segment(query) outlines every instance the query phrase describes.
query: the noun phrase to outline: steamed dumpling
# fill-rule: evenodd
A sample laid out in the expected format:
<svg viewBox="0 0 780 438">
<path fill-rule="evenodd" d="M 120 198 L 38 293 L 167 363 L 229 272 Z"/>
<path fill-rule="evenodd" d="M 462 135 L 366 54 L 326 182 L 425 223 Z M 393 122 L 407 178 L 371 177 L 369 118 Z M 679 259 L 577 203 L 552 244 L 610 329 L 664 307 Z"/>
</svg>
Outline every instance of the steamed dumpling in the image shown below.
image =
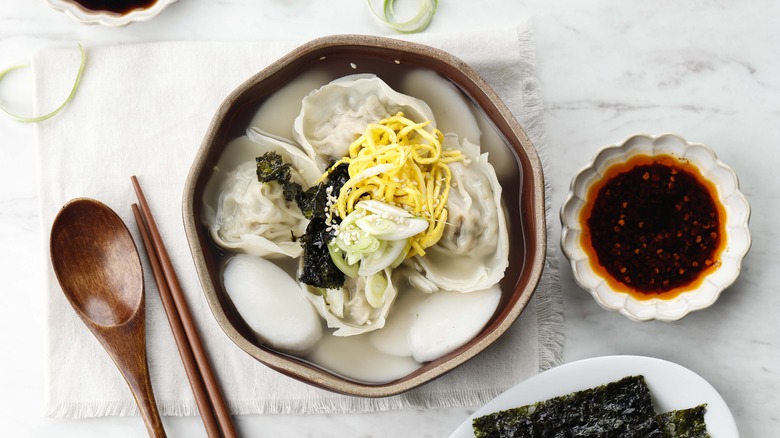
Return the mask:
<svg viewBox="0 0 780 438">
<path fill-rule="evenodd" d="M 454 133 L 460 138 L 468 140 L 479 145 L 482 133 L 477 120 L 474 114 L 475 108 L 455 85 L 435 72 L 430 70 L 418 69 L 405 75 L 402 86 L 402 91 L 418 98 L 427 103 L 436 116 L 437 128 L 444 133 Z"/>
<path fill-rule="evenodd" d="M 275 183 L 261 183 L 257 180 L 255 163 L 247 162 L 225 176 L 225 182 L 230 186 L 220 196 L 214 222 L 208 227 L 212 238 L 220 247 L 262 257 L 271 257 L 285 255 L 291 257 L 298 257 L 303 252 L 300 243 L 291 239 L 291 233 L 296 236 L 304 234 L 308 222 L 296 205 L 285 200 L 282 187 Z"/>
<path fill-rule="evenodd" d="M 300 104 L 305 96 L 315 89 L 328 82 L 332 76 L 322 69 L 310 69 L 302 73 L 293 80 L 284 85 L 266 98 L 260 106 L 248 126 L 258 128 L 268 133 L 290 138 L 292 134 L 292 128 L 293 122 L 300 112 Z"/>
<path fill-rule="evenodd" d="M 459 146 L 453 136 L 446 136 L 445 146 L 460 148 L 469 160 L 462 162 L 456 162 L 449 165 L 452 175 L 447 207 L 449 214 L 443 236 L 437 244 L 426 249 L 426 255 L 414 259 L 425 278 L 415 279 L 421 284 L 436 285 L 439 289 L 464 292 L 487 289 L 499 282 L 508 266 L 509 246 L 508 228 L 501 200 L 501 187 L 486 154 L 479 154 L 479 147 L 465 140 Z"/>
<path fill-rule="evenodd" d="M 304 284 L 301 284 L 307 292 L 308 297 L 320 314 L 325 320 L 329 328 L 337 328 L 333 336 L 351 336 L 379 329 L 384 327 L 387 316 L 397 295 L 397 291 L 393 284 L 390 268 L 369 277 L 347 278 L 342 288 L 338 289 L 323 289 Z M 373 294 L 373 298 L 366 296 Z"/>
<path fill-rule="evenodd" d="M 337 79 L 312 92 L 303 99 L 301 111 L 293 126 L 295 139 L 318 165 L 321 170 L 325 169 L 331 161 L 340 159 L 347 155 L 349 146 L 355 139 L 365 132 L 367 125 L 400 112 L 410 119 L 420 122 L 431 120 L 430 130 L 435 127 L 434 115 L 426 103 L 418 99 L 395 91 L 379 78 L 371 74 L 356 74 Z"/>
<path fill-rule="evenodd" d="M 264 257 L 298 257 L 302 252 L 301 244 L 291 238 L 291 233 L 297 236 L 304 234 L 308 221 L 301 213 L 296 203 L 285 201 L 281 185 L 275 182 L 267 183 L 258 182 L 254 158 L 272 150 L 281 155 L 284 161 L 292 164 L 292 180 L 302 185 L 307 190 L 319 176 L 319 172 L 311 159 L 295 146 L 278 138 L 266 134 L 253 128 L 243 137 L 238 138 L 228 144 L 210 179 L 204 192 L 203 222 L 207 225 L 213 240 L 220 247 L 234 251 Z"/>
</svg>

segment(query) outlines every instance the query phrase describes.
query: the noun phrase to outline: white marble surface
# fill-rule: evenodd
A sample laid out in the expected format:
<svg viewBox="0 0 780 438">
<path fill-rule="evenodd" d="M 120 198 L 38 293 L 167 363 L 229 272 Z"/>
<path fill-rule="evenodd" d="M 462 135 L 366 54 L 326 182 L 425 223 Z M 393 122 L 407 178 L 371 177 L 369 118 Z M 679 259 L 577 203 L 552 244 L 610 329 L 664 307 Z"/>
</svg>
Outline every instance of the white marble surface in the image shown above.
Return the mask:
<svg viewBox="0 0 780 438">
<path fill-rule="evenodd" d="M 694 370 L 713 384 L 731 408 L 743 437 L 770 437 L 780 430 L 780 319 L 777 315 L 780 304 L 780 252 L 778 188 L 780 122 L 780 3 L 773 0 L 737 1 L 719 0 L 635 2 L 591 1 L 493 0 L 488 7 L 464 0 L 443 1 L 429 32 L 513 23 L 517 17 L 530 16 L 536 31 L 539 78 L 544 89 L 551 169 L 547 176 L 553 188 L 552 207 L 558 210 L 573 174 L 604 145 L 616 142 L 633 133 L 674 131 L 693 141 L 708 143 L 737 172 L 753 210 L 751 225 L 754 243 L 740 278 L 714 306 L 675 323 L 634 323 L 619 315 L 601 310 L 589 296 L 575 285 L 561 255 L 567 338 L 565 361 L 612 354 L 639 354 L 667 359 Z M 47 261 L 43 256 L 38 211 L 33 127 L 0 118 L 0 275 L 3 281 L 0 321 L 0 420 L 4 436 L 143 436 L 145 431 L 139 418 L 104 418 L 88 420 L 61 420 L 42 417 L 44 360 L 42 272 Z M 27 60 L 40 48 L 67 45 L 80 41 L 88 45 L 170 40 L 256 41 L 266 39 L 310 38 L 333 33 L 391 34 L 371 20 L 363 0 L 234 0 L 212 1 L 181 0 L 153 21 L 115 29 L 79 25 L 39 1 L 0 0 L 0 63 L 2 67 Z M 350 415 L 268 416 L 237 417 L 237 425 L 244 436 L 353 436 L 358 437 L 447 436 L 473 408 Z M 0 84 L 0 101 L 20 112 L 30 111 L 31 79 L 19 72 Z M 164 418 L 170 436 L 205 436 L 198 418 Z M 558 239 L 560 224 L 555 220 L 551 239 Z"/>
</svg>

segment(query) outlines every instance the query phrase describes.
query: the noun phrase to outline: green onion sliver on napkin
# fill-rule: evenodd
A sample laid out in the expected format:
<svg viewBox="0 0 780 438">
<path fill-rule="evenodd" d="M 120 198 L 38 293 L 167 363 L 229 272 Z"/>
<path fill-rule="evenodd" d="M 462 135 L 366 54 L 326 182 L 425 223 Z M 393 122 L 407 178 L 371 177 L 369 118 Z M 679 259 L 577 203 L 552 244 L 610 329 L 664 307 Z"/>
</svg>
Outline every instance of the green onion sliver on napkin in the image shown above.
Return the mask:
<svg viewBox="0 0 780 438">
<path fill-rule="evenodd" d="M 58 107 L 52 111 L 44 115 L 29 117 L 24 117 L 13 114 L 0 105 L 0 111 L 12 120 L 25 123 L 37 123 L 49 119 L 58 113 L 71 101 L 75 94 L 82 76 L 83 71 L 86 63 L 86 57 L 85 52 L 81 44 L 77 44 L 80 52 L 80 65 L 71 90 L 65 101 Z M 10 72 L 19 69 L 28 67 L 28 64 L 22 64 L 9 67 L 1 71 L 0 72 L 0 81 Z"/>
</svg>

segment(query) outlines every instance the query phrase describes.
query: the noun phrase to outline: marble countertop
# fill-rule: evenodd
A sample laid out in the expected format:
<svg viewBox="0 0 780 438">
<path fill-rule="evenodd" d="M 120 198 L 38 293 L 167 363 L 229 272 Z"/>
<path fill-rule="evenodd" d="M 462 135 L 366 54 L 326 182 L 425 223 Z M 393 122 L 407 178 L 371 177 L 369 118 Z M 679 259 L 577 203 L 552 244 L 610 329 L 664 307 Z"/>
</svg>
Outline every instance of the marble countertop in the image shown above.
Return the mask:
<svg viewBox="0 0 780 438">
<path fill-rule="evenodd" d="M 780 317 L 780 269 L 780 204 L 777 199 L 780 132 L 780 4 L 774 0 L 677 2 L 668 0 L 652 2 L 497 0 L 486 7 L 462 0 L 442 1 L 429 32 L 513 24 L 519 17 L 530 17 L 535 30 L 538 62 L 537 74 L 542 84 L 551 164 L 547 178 L 552 187 L 552 205 L 557 214 L 572 177 L 600 148 L 636 133 L 676 132 L 690 140 L 709 144 L 739 175 L 742 190 L 751 204 L 753 246 L 744 263 L 742 275 L 714 306 L 674 323 L 635 323 L 615 313 L 604 311 L 574 282 L 562 254 L 560 279 L 564 293 L 566 337 L 565 361 L 616 354 L 653 356 L 675 362 L 700 374 L 718 390 L 732 410 L 742 437 L 768 437 L 780 431 Z M 3 304 L 0 308 L 0 419 L 4 436 L 144 436 L 145 430 L 139 418 L 53 419 L 43 417 L 44 335 L 42 280 L 45 263 L 38 211 L 33 127 L 0 117 L 0 244 L 0 276 L 3 280 Z M 179 0 L 155 20 L 117 29 L 80 25 L 41 2 L 0 1 L 0 68 L 29 60 L 36 50 L 81 42 L 88 45 L 177 40 L 256 41 L 267 39 L 306 39 L 334 33 L 393 34 L 371 19 L 365 2 L 345 0 L 286 1 L 228 0 L 217 2 Z M 361 437 L 446 436 L 477 407 L 346 415 L 242 416 L 235 419 L 243 436 L 357 436 Z M 0 84 L 0 102 L 18 112 L 31 111 L 32 79 L 19 72 Z M 164 422 L 170 436 L 205 436 L 199 418 L 166 418 Z M 560 225 L 555 214 L 550 239 L 559 239 Z"/>
</svg>

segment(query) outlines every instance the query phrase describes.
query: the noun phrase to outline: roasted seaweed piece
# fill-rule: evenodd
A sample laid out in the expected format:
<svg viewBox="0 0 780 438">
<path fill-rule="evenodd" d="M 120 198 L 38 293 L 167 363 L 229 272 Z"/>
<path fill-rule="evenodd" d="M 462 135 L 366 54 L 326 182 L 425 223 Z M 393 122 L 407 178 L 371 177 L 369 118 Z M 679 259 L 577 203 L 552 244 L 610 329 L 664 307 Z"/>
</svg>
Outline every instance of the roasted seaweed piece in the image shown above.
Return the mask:
<svg viewBox="0 0 780 438">
<path fill-rule="evenodd" d="M 324 217 L 326 208 L 328 204 L 329 195 L 337 196 L 341 188 L 349 178 L 347 163 L 342 164 L 330 170 L 326 180 L 304 191 L 301 185 L 290 180 L 292 175 L 291 163 L 286 163 L 280 154 L 270 151 L 256 158 L 256 170 L 258 181 L 263 183 L 278 182 L 282 187 L 284 196 L 287 203 L 295 200 L 302 214 L 308 219 L 317 216 Z"/>
<path fill-rule="evenodd" d="M 343 284 L 345 280 L 345 276 L 343 272 L 336 267 L 331 258 L 327 247 L 328 243 L 333 237 L 333 233 L 326 223 L 325 219 L 320 217 L 314 217 L 308 225 L 305 235 L 301 239 L 303 247 L 303 260 L 299 280 L 304 283 L 318 287 L 325 288 L 340 288 Z"/>
<path fill-rule="evenodd" d="M 650 438 L 662 438 L 662 434 L 645 380 L 642 376 L 629 376 L 618 381 L 590 389 L 532 404 L 475 418 L 473 422 L 474 432 L 477 438 L 491 437 L 549 437 Z"/>
<path fill-rule="evenodd" d="M 298 199 L 303 191 L 301 184 L 289 181 L 292 175 L 290 163 L 285 163 L 281 155 L 272 151 L 264 154 L 260 157 L 256 157 L 256 170 L 258 181 L 264 183 L 268 183 L 274 181 L 278 182 L 282 187 L 284 196 L 286 201 L 290 202 Z"/>
<path fill-rule="evenodd" d="M 704 417 L 706 410 L 706 403 L 692 408 L 677 410 L 661 414 L 656 417 L 662 429 L 664 438 L 709 438 L 710 434 L 708 433 Z"/>
<path fill-rule="evenodd" d="M 349 177 L 347 164 L 341 164 L 330 171 L 325 181 L 299 194 L 296 200 L 301 211 L 306 218 L 310 219 L 315 216 L 323 216 L 328 203 L 329 196 L 338 196 L 342 186 L 345 184 Z"/>
<path fill-rule="evenodd" d="M 285 200 L 289 202 L 295 200 L 301 212 L 306 218 L 311 220 L 301 241 L 303 248 L 303 262 L 299 281 L 319 288 L 338 288 L 342 286 L 345 278 L 343 272 L 336 267 L 331 258 L 327 245 L 334 236 L 333 231 L 340 220 L 337 216 L 329 217 L 329 200 L 336 196 L 349 178 L 348 164 L 342 164 L 330 170 L 326 179 L 322 182 L 304 191 L 300 184 L 290 181 L 292 174 L 290 163 L 286 163 L 278 153 L 272 151 L 256 157 L 257 177 L 259 181 L 265 183 L 276 182 L 282 185 Z"/>
<path fill-rule="evenodd" d="M 325 212 L 329 209 L 328 198 L 332 196 L 336 196 L 349 178 L 347 164 L 342 164 L 331 170 L 326 180 L 302 193 L 301 200 L 298 201 L 299 207 L 305 216 L 311 220 L 302 239 L 303 251 L 303 263 L 299 279 L 303 283 L 322 288 L 339 288 L 343 285 L 345 278 L 344 273 L 336 267 L 331 258 L 327 245 L 334 237 L 334 233 L 340 220 L 337 214 L 332 216 Z"/>
</svg>

